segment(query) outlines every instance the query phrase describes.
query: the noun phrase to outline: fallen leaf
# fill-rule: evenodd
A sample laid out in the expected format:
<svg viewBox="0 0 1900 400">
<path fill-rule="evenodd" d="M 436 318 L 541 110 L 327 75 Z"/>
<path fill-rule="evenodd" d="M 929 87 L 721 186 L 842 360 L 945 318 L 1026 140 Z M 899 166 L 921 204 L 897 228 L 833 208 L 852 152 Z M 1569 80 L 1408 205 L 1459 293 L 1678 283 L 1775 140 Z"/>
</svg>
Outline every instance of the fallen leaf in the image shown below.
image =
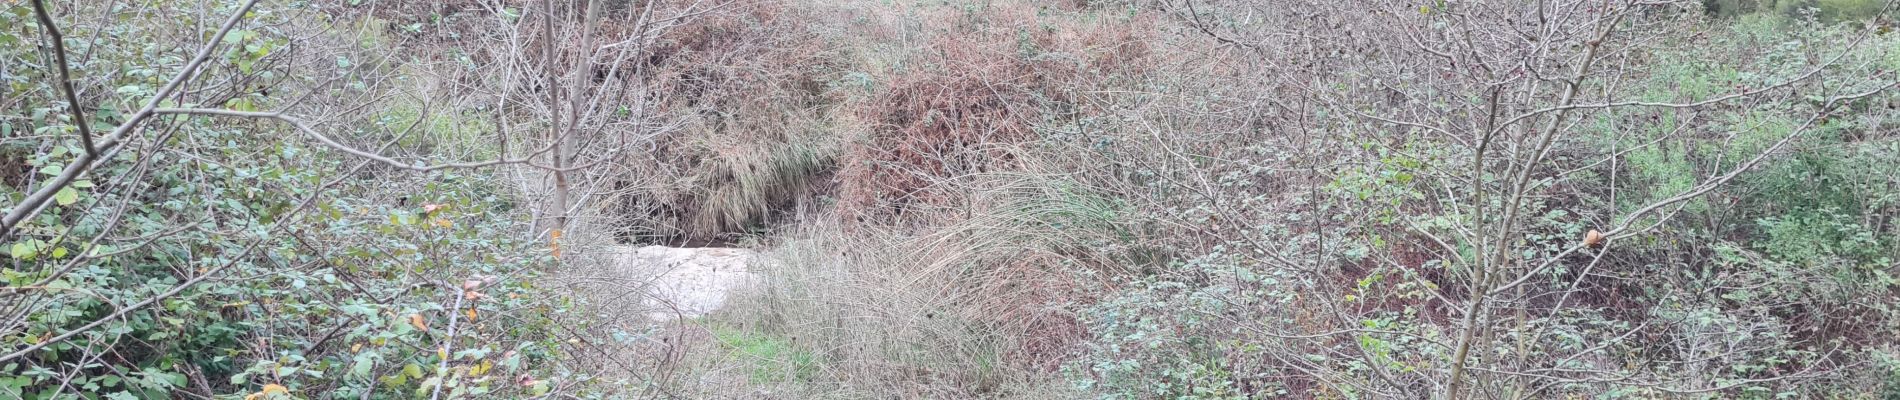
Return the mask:
<svg viewBox="0 0 1900 400">
<path fill-rule="evenodd" d="M 411 314 L 409 317 L 409 323 L 416 328 L 423 331 L 428 331 L 428 327 L 423 318 L 420 314 Z"/>
</svg>

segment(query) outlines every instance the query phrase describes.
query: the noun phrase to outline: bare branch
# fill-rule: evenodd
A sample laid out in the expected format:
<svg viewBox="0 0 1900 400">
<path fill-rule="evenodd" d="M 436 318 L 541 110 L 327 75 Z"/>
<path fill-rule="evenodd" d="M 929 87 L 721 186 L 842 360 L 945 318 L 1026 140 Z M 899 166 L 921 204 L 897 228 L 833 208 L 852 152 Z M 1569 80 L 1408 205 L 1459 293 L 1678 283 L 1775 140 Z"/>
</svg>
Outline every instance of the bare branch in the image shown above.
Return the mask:
<svg viewBox="0 0 1900 400">
<path fill-rule="evenodd" d="M 70 76 L 66 50 L 63 43 L 64 37 L 47 11 L 42 0 L 30 0 L 32 7 L 53 48 L 53 53 L 58 64 L 58 72 L 60 79 L 59 87 L 67 100 L 69 111 L 72 115 L 73 123 L 78 127 L 79 137 L 86 153 L 96 157 L 98 150 L 93 144 L 90 125 L 85 117 L 84 111 L 76 96 L 72 80 Z"/>
</svg>

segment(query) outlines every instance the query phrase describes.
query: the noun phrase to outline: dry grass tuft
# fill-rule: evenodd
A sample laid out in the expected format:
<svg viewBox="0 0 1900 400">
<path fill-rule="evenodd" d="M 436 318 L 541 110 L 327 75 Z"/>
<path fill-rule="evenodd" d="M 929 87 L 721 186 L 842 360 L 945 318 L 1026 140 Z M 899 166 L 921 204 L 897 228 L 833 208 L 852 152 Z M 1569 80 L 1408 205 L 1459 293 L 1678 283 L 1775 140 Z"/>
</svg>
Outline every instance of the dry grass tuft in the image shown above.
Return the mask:
<svg viewBox="0 0 1900 400">
<path fill-rule="evenodd" d="M 685 397 L 1061 398 L 1047 381 L 1088 336 L 1074 315 L 1130 263 L 1123 204 L 1062 174 L 1080 168 L 1046 154 L 1045 130 L 1101 113 L 1084 93 L 1138 73 L 1150 62 L 1147 21 L 1140 19 L 1089 16 L 1086 4 L 1043 9 L 1040 5 L 857 7 L 848 4 L 787 9 L 766 5 L 709 17 L 662 40 L 649 63 L 665 114 L 681 116 L 679 129 L 665 137 L 637 170 L 653 171 L 658 183 L 628 191 L 619 212 L 649 219 L 640 228 L 657 237 L 708 238 L 751 229 L 799 202 L 835 193 L 835 208 L 779 231 L 759 270 L 766 282 L 759 292 L 700 322 L 717 339 L 687 345 L 666 390 Z M 799 20 L 829 22 L 797 26 Z"/>
<path fill-rule="evenodd" d="M 649 176 L 626 177 L 636 188 L 619 199 L 615 213 L 629 216 L 626 236 L 646 237 L 638 241 L 707 243 L 743 233 L 811 194 L 836 156 L 835 136 L 826 123 L 832 99 L 825 84 L 832 73 L 832 46 L 810 29 L 809 19 L 815 17 L 775 1 L 748 1 L 697 17 L 692 23 L 667 32 L 637 64 L 651 72 L 643 82 L 656 107 L 650 114 L 673 119 L 674 128 L 655 140 L 653 151 L 631 162 L 635 170 L 649 172 Z"/>
<path fill-rule="evenodd" d="M 1017 166 L 1009 149 L 1038 139 L 1038 126 L 1076 117 L 1084 107 L 1076 93 L 1112 76 L 1100 73 L 1140 64 L 1148 51 L 1139 36 L 1141 20 L 1102 19 L 1085 22 L 1067 15 L 1045 16 L 1030 4 L 1005 4 L 931 15 L 937 20 L 924 25 L 950 27 L 940 32 L 922 32 L 921 48 L 899 61 L 872 94 L 848 106 L 856 117 L 868 125 L 866 134 L 849 145 L 839 171 L 841 207 L 849 225 L 903 216 L 919 205 L 940 205 L 961 195 L 959 188 L 944 184 L 974 174 L 1013 170 Z"/>
<path fill-rule="evenodd" d="M 1117 203 L 1045 174 L 988 174 L 971 179 L 975 193 L 958 206 L 975 212 L 965 218 L 941 213 L 921 216 L 941 224 L 919 232 L 869 224 L 849 233 L 832 220 L 816 219 L 789 234 L 765 256 L 775 262 L 759 267 L 766 282 L 756 296 L 736 302 L 708 322 L 794 348 L 793 353 L 812 355 L 810 380 L 779 389 L 850 388 L 909 398 L 1031 397 L 1052 395 L 1036 391 L 1087 335 L 1071 313 L 1073 305 L 1087 303 L 1095 290 L 1107 286 L 1096 273 L 1116 263 L 1102 248 L 1119 240 L 1121 211 Z M 739 371 L 746 361 L 741 359 L 700 365 L 703 371 Z M 790 384 L 776 381 L 741 385 L 749 390 Z"/>
</svg>

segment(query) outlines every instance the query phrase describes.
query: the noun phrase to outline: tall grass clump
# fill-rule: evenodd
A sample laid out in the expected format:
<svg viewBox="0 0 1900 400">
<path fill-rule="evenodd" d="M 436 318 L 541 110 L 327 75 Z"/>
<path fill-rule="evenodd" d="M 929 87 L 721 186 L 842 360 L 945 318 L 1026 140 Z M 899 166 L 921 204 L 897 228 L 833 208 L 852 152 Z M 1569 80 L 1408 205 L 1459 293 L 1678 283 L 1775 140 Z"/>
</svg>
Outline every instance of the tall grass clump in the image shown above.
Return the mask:
<svg viewBox="0 0 1900 400">
<path fill-rule="evenodd" d="M 637 64 L 653 76 L 645 81 L 654 109 L 645 111 L 668 125 L 663 134 L 652 138 L 651 152 L 634 156 L 628 167 L 641 173 L 620 178 L 624 191 L 610 200 L 609 213 L 621 216 L 620 236 L 625 240 L 662 243 L 727 241 L 761 226 L 771 218 L 810 198 L 839 152 L 832 115 L 833 96 L 826 85 L 835 75 L 835 46 L 813 31 L 812 20 L 823 17 L 778 1 L 754 0 L 715 9 L 694 19 L 696 23 L 667 31 Z"/>
<path fill-rule="evenodd" d="M 815 386 L 867 389 L 874 393 L 906 393 L 930 397 L 1033 396 L 1054 370 L 1085 336 L 1071 308 L 1093 295 L 1103 271 L 1118 263 L 1090 244 L 1116 241 L 1120 218 L 1119 204 L 1041 176 L 997 176 L 978 179 L 987 187 L 967 205 L 978 211 L 970 216 L 932 215 L 943 224 L 916 231 L 864 226 L 849 234 L 833 221 L 806 225 L 765 254 L 772 261 L 760 271 L 766 279 L 756 294 L 713 318 L 711 324 L 736 327 L 747 336 L 775 338 L 798 352 L 810 352 L 817 373 L 806 375 Z"/>
</svg>

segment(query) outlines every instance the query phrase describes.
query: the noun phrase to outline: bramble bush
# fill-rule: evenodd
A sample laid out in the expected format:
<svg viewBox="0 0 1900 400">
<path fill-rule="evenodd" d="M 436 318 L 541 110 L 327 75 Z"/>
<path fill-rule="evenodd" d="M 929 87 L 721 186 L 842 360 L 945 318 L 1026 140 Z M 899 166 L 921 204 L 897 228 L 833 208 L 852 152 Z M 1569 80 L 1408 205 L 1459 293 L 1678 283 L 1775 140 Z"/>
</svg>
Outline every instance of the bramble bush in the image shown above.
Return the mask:
<svg viewBox="0 0 1900 400">
<path fill-rule="evenodd" d="M 493 171 L 465 170 L 415 175 L 337 153 L 274 121 L 181 116 L 156 116 L 93 168 L 53 197 L 52 204 L 7 235 L 0 331 L 8 353 L 0 361 L 0 397 L 34 399 L 85 398 L 413 398 L 438 392 L 451 398 L 532 396 L 557 392 L 582 395 L 596 373 L 568 363 L 589 322 L 571 316 L 579 305 L 544 282 L 558 264 L 545 245 L 519 234 L 527 220 Z M 16 208 L 28 192 L 49 183 L 87 151 L 76 137 L 78 123 L 91 124 L 94 136 L 110 129 L 156 92 L 216 26 L 185 22 L 238 11 L 234 4 L 211 7 L 201 14 L 161 6 L 50 6 L 48 11 L 63 27 L 87 121 L 72 121 L 33 11 L 26 2 L 13 2 L 0 11 L 0 60 L 5 60 L 1 156 L 8 170 L 3 194 Z M 446 125 L 441 120 L 426 124 L 413 107 L 298 98 L 289 94 L 315 90 L 340 99 L 370 99 L 378 87 L 405 81 L 388 74 L 401 68 L 350 52 L 326 53 L 325 40 L 344 36 L 295 5 L 269 3 L 247 12 L 200 74 L 208 88 L 163 99 L 164 104 L 249 111 L 298 106 L 352 108 L 338 124 L 349 142 L 408 143 Z M 69 15 L 108 16 L 109 25 Z"/>
</svg>

